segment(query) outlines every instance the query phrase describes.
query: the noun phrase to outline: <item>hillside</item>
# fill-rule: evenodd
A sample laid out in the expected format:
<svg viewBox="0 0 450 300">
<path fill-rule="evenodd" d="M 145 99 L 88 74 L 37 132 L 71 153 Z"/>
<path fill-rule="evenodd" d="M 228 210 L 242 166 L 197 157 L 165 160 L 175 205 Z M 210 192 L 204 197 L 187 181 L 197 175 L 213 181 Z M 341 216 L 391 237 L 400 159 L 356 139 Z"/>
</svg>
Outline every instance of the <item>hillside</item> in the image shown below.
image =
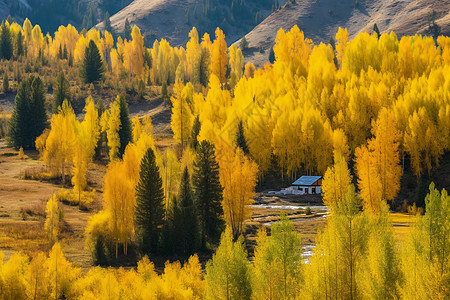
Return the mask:
<svg viewBox="0 0 450 300">
<path fill-rule="evenodd" d="M 10 14 L 20 25 L 27 17 L 33 24 L 39 24 L 44 33 L 48 32 L 52 33 L 57 30 L 60 25 L 64 25 L 71 24 L 81 31 L 82 27 L 88 29 L 104 19 L 106 13 L 112 15 L 129 4 L 132 0 L 0 0 L 0 20 L 6 19 Z"/>
<path fill-rule="evenodd" d="M 287 4 L 272 14 L 245 36 L 249 44 L 249 49 L 244 53 L 246 60 L 252 62 L 261 67 L 268 59 L 271 48 L 274 44 L 277 32 L 281 28 L 288 30 L 297 24 L 304 33 L 306 37 L 311 38 L 315 43 L 328 42 L 330 38 L 335 36 L 338 27 L 347 28 L 351 39 L 360 32 L 366 30 L 371 32 L 374 24 L 376 23 L 381 33 L 394 31 L 399 37 L 405 35 L 428 34 L 428 14 L 434 10 L 436 14 L 435 21 L 440 28 L 441 34 L 450 34 L 450 2 L 434 0 L 415 0 L 411 1 L 397 0 L 382 0 L 378 1 L 358 0 L 355 7 L 355 0 L 336 1 L 332 0 L 298 0 L 291 4 Z"/>
<path fill-rule="evenodd" d="M 184 1 L 174 0 L 134 0 L 132 3 L 111 17 L 111 24 L 116 33 L 123 34 L 125 21 L 127 18 L 131 25 L 137 25 L 146 36 L 148 42 L 147 46 L 151 46 L 154 40 L 164 38 L 168 40 L 172 46 L 177 46 L 184 45 L 187 41 L 190 30 L 195 26 L 202 35 L 206 32 L 213 36 L 216 27 L 220 27 L 224 32 L 228 42 L 234 42 L 268 16 L 272 11 L 274 0 L 250 0 L 246 1 L 230 0 L 221 1 L 217 0 L 188 0 Z M 96 29 L 103 29 L 103 24 L 99 22 Z M 283 0 L 277 3 L 283 3 L 287 1 Z"/>
</svg>

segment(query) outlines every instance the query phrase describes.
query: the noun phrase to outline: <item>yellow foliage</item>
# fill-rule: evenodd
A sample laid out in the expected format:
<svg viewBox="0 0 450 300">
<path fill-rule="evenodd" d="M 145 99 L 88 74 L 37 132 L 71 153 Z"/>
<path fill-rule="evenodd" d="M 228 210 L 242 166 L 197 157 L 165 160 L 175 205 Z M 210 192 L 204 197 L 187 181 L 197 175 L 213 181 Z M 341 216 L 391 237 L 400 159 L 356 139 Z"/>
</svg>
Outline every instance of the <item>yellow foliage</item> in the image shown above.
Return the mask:
<svg viewBox="0 0 450 300">
<path fill-rule="evenodd" d="M 325 173 L 322 185 L 322 191 L 324 204 L 334 210 L 342 203 L 351 185 L 352 178 L 345 159 L 343 156 L 338 156 L 335 158 L 335 162 L 334 166 L 329 167 Z"/>
<path fill-rule="evenodd" d="M 57 195 L 55 194 L 47 201 L 46 210 L 46 220 L 44 225 L 44 229 L 46 230 L 48 238 L 50 245 L 53 245 L 58 240 L 59 226 L 59 212 Z"/>
<path fill-rule="evenodd" d="M 65 99 L 58 113 L 52 116 L 51 123 L 51 129 L 46 139 L 45 137 L 46 133 L 37 139 L 39 149 L 44 160 L 44 161 L 48 166 L 53 167 L 60 171 L 63 181 L 65 177 L 65 169 L 72 160 L 76 142 L 76 138 L 75 127 L 77 123 L 73 109 Z M 45 139 L 45 147 L 41 146 L 44 144 Z"/>
<path fill-rule="evenodd" d="M 249 205 L 253 203 L 257 181 L 258 167 L 253 161 L 246 157 L 239 147 L 235 149 L 222 149 L 225 153 L 216 156 L 219 164 L 220 182 L 223 187 L 223 199 L 222 204 L 227 225 L 232 229 L 233 235 L 236 239 L 243 231 L 244 221 L 249 218 L 251 213 Z"/>
<path fill-rule="evenodd" d="M 24 154 L 23 148 L 21 146 L 18 153 L 19 160 L 20 159 L 22 160 L 28 158 L 28 156 Z"/>
<path fill-rule="evenodd" d="M 228 63 L 227 45 L 225 40 L 225 36 L 222 30 L 221 31 L 218 27 L 215 32 L 215 36 L 216 38 L 212 46 L 211 57 L 211 74 L 214 74 L 219 80 L 221 84 L 224 84 L 226 80 L 226 71 Z"/>
</svg>

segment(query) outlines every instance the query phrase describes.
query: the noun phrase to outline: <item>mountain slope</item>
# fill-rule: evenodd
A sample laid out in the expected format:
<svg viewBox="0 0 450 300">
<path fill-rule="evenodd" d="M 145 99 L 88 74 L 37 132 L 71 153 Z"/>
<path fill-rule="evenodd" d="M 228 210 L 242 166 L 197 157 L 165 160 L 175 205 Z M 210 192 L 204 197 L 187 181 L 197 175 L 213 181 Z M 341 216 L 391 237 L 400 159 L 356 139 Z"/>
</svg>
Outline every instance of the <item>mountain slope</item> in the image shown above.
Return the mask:
<svg viewBox="0 0 450 300">
<path fill-rule="evenodd" d="M 181 43 L 182 36 L 187 36 L 190 30 L 191 29 L 186 26 L 185 13 L 188 8 L 200 2 L 200 0 L 188 0 L 184 1 L 172 0 L 135 0 L 129 5 L 111 17 L 111 24 L 115 32 L 122 33 L 124 29 L 125 20 L 128 19 L 131 24 L 136 25 L 143 31 L 146 32 L 151 31 L 151 33 L 157 37 L 163 38 L 165 32 L 167 36 L 172 32 L 177 32 L 176 36 L 170 42 L 177 44 Z M 101 29 L 104 24 L 100 24 L 96 26 Z"/>
<path fill-rule="evenodd" d="M 275 41 L 276 35 L 280 28 L 288 30 L 297 24 L 304 33 L 306 37 L 311 38 L 315 43 L 328 42 L 330 38 L 335 36 L 338 27 L 348 28 L 350 39 L 363 30 L 372 31 L 372 27 L 376 23 L 381 33 L 393 31 L 400 37 L 404 35 L 427 34 L 428 26 L 427 16 L 432 10 L 436 11 L 436 23 L 440 26 L 442 34 L 450 34 L 450 2 L 437 0 L 414 0 L 410 1 L 400 0 L 381 0 L 377 1 L 367 0 L 359 0 L 355 7 L 355 0 L 345 0 L 341 1 L 329 0 L 297 0 L 292 4 L 287 4 L 272 14 L 245 36 L 249 44 L 249 49 L 244 53 L 246 60 L 252 62 L 261 67 L 268 60 L 269 52 Z"/>
<path fill-rule="evenodd" d="M 29 18 L 33 25 L 38 23 L 44 33 L 48 32 L 52 33 L 56 31 L 60 25 L 64 25 L 71 24 L 81 31 L 84 26 L 87 30 L 105 18 L 105 13 L 114 14 L 122 8 L 129 4 L 132 0 L 0 0 L 0 19 L 6 19 L 9 14 L 21 25 L 25 18 Z"/>
<path fill-rule="evenodd" d="M 132 3 L 114 15 L 110 18 L 111 24 L 115 32 L 121 34 L 124 32 L 124 27 L 126 19 L 133 25 L 137 25 L 147 37 L 148 47 L 152 44 L 154 39 L 160 39 L 165 38 L 170 42 L 172 46 L 184 46 L 188 39 L 188 34 L 194 25 L 202 36 L 207 31 L 213 38 L 216 27 L 220 27 L 224 32 L 228 42 L 233 42 L 240 38 L 246 33 L 253 29 L 255 25 L 262 21 L 272 12 L 273 4 L 277 0 L 182 0 L 134 0 Z M 101 23 L 96 26 L 99 29 L 103 29 L 103 24 Z M 277 3 L 283 3 L 287 0 L 282 0 Z"/>
</svg>

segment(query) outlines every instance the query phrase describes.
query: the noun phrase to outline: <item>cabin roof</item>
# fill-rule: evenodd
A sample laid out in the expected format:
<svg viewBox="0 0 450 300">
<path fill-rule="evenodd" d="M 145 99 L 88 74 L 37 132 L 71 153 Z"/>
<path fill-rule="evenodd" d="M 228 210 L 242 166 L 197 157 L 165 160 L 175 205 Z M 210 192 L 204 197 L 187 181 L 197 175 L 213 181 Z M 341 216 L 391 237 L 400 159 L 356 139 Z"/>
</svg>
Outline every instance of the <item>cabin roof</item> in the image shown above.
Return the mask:
<svg viewBox="0 0 450 300">
<path fill-rule="evenodd" d="M 310 186 L 314 184 L 317 181 L 323 177 L 321 176 L 301 176 L 301 177 L 296 180 L 296 181 L 292 183 L 292 185 L 299 186 Z"/>
</svg>

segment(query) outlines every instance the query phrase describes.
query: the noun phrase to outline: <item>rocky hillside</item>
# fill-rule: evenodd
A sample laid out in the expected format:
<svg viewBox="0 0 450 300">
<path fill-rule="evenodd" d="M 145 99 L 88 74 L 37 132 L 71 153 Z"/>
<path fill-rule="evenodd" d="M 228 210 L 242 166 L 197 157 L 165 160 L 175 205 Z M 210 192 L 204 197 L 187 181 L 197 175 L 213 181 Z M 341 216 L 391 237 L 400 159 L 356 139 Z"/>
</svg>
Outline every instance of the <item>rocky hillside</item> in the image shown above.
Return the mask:
<svg viewBox="0 0 450 300">
<path fill-rule="evenodd" d="M 95 25 L 100 21 L 104 20 L 106 13 L 111 15 L 130 4 L 132 0 L 0 0 L 0 19 L 6 19 L 10 14 L 17 22 L 22 23 L 25 18 L 29 18 L 33 24 L 39 24 L 44 33 L 48 32 L 52 33 L 56 31 L 60 25 L 66 25 L 70 23 L 78 29 L 86 28 L 88 29 Z"/>
<path fill-rule="evenodd" d="M 194 25 L 201 34 L 208 31 L 213 37 L 216 27 L 220 27 L 224 32 L 228 42 L 234 42 L 252 29 L 274 11 L 279 5 L 284 4 L 287 0 L 182 0 L 134 0 L 132 3 L 111 17 L 111 24 L 116 33 L 123 34 L 126 19 L 130 21 L 131 26 L 136 25 L 140 27 L 142 32 L 145 33 L 148 47 L 156 39 L 166 38 L 173 46 L 184 45 L 187 41 L 189 32 Z M 100 23 L 97 28 L 102 29 L 104 24 Z"/>
<path fill-rule="evenodd" d="M 249 44 L 249 49 L 244 53 L 246 60 L 254 62 L 257 66 L 261 66 L 268 61 L 270 50 L 274 43 L 277 32 L 280 28 L 288 30 L 297 24 L 306 36 L 312 39 L 315 43 L 328 42 L 330 38 L 335 36 L 338 27 L 347 27 L 351 38 L 362 31 L 372 32 L 373 25 L 376 23 L 381 33 L 385 32 L 394 31 L 398 36 L 420 34 L 429 34 L 429 20 L 433 19 L 438 26 L 442 34 L 450 34 L 450 2 L 438 0 L 380 0 L 376 1 L 368 0 L 344 0 L 340 1 L 330 0 L 292 0 L 273 13 L 245 36 Z M 434 16 L 430 15 L 435 10 Z"/>
</svg>

